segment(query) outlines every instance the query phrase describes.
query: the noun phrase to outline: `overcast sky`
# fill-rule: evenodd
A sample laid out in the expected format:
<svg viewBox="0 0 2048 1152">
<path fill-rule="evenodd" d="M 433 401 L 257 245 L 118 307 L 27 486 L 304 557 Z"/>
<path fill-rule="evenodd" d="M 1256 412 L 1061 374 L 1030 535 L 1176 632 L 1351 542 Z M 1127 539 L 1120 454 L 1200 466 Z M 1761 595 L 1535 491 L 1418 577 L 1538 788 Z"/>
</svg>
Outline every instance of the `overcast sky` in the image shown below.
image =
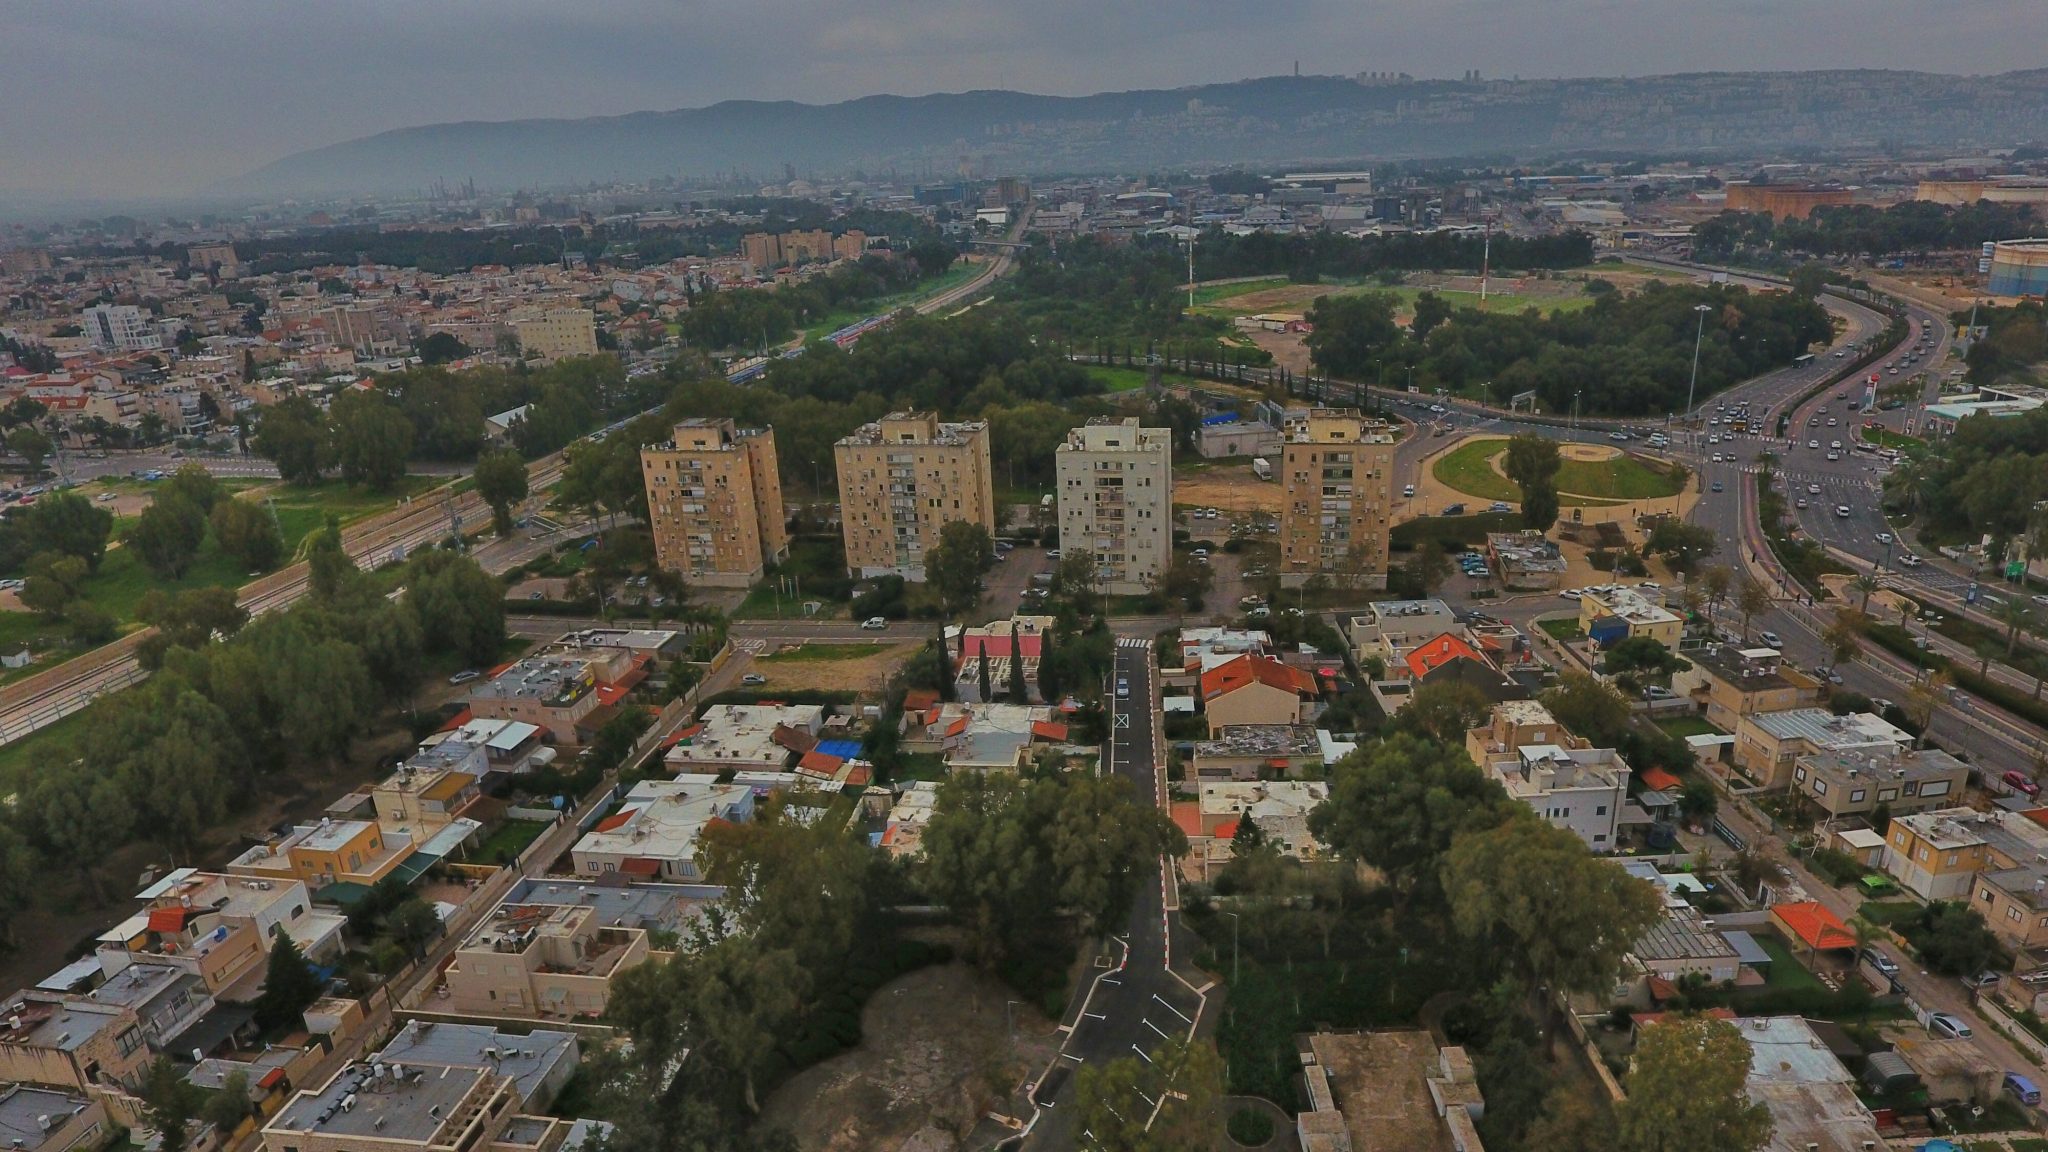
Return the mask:
<svg viewBox="0 0 2048 1152">
<path fill-rule="evenodd" d="M 824 102 L 871 94 L 1010 88 L 1062 94 L 1190 84 L 1288 72 L 1406 71 L 1421 77 L 1455 76 L 1472 67 L 1490 76 L 1638 75 L 1677 71 L 1883 67 L 1979 74 L 2048 65 L 2048 2 L 2036 0 L 1648 0 L 766 0 L 0 0 L 0 189 L 115 195 L 179 194 L 297 151 L 398 127 L 451 120 L 578 116 L 698 106 L 736 97 Z"/>
</svg>

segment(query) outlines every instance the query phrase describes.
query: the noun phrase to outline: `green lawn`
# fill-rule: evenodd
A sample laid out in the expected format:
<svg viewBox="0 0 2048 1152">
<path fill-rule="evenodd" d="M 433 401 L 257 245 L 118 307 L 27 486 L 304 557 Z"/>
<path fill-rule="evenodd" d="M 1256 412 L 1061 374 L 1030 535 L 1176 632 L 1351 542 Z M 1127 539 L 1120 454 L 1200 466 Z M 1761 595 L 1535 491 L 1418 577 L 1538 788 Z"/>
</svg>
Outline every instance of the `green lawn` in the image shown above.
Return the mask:
<svg viewBox="0 0 2048 1152">
<path fill-rule="evenodd" d="M 1292 282 L 1283 276 L 1265 279 L 1226 284 L 1198 285 L 1194 293 L 1195 307 L 1199 309 L 1215 305 L 1233 298 L 1289 286 Z"/>
<path fill-rule="evenodd" d="M 1604 506 L 1626 501 L 1672 497 L 1683 485 L 1671 474 L 1648 465 L 1635 458 L 1624 455 L 1605 461 L 1563 461 L 1556 479 L 1562 506 Z M 1469 496 L 1492 501 L 1519 502 L 1520 488 L 1495 469 L 1494 460 L 1506 451 L 1506 440 L 1486 438 L 1472 440 L 1438 458 L 1431 470 L 1437 481 Z"/>
<path fill-rule="evenodd" d="M 1910 901 L 1865 901 L 1858 910 L 1857 915 L 1870 923 L 1886 927 L 1895 927 L 1918 916 L 1921 910 L 1921 905 Z"/>
<path fill-rule="evenodd" d="M 1577 618 L 1556 618 L 1537 621 L 1537 626 L 1559 641 L 1569 641 L 1582 638 L 1584 634 Z"/>
<path fill-rule="evenodd" d="M 1720 730 L 1699 716 L 1681 716 L 1662 719 L 1655 721 L 1657 726 L 1670 736 L 1682 738 L 1698 735 L 1723 735 Z"/>
<path fill-rule="evenodd" d="M 1142 389 L 1147 384 L 1148 372 L 1146 368 L 1134 366 L 1088 365 L 1087 370 L 1090 376 L 1101 382 L 1106 393 L 1119 393 Z M 1163 385 L 1180 386 L 1213 387 L 1212 383 L 1177 374 L 1162 371 L 1160 378 Z"/>
<path fill-rule="evenodd" d="M 473 859 L 485 863 L 510 863 L 529 845 L 548 830 L 549 824 L 533 820 L 507 820 L 494 829 L 490 835 L 480 842 Z"/>
<path fill-rule="evenodd" d="M 828 314 L 805 324 L 798 334 L 805 340 L 820 339 L 839 329 L 870 317 L 893 313 L 906 306 L 913 306 L 924 299 L 967 283 L 984 270 L 985 265 L 957 262 L 954 266 L 939 276 L 922 282 L 907 291 L 863 302 Z"/>
<path fill-rule="evenodd" d="M 1596 298 L 1578 292 L 1562 295 L 1527 295 L 1491 288 L 1482 304 L 1478 291 L 1433 289 L 1411 286 L 1388 287 L 1375 283 L 1331 282 L 1318 285 L 1298 285 L 1308 290 L 1301 302 L 1266 306 L 1267 311 L 1303 311 L 1315 295 L 1346 296 L 1369 292 L 1390 294 L 1396 298 L 1398 311 L 1411 312 L 1416 298 L 1424 291 L 1433 290 L 1455 309 L 1476 309 L 1486 313 L 1518 313 L 1533 307 L 1546 312 L 1580 310 L 1590 306 Z M 1253 306 L 1237 302 L 1243 297 L 1297 285 L 1282 277 L 1236 284 L 1198 287 L 1195 293 L 1195 312 L 1228 318 L 1253 313 Z"/>
<path fill-rule="evenodd" d="M 409 475 L 390 491 L 378 492 L 352 487 L 338 480 L 307 486 L 279 484 L 266 490 L 258 499 L 267 501 L 274 511 L 289 554 L 295 554 L 305 537 L 322 526 L 330 513 L 338 517 L 344 525 L 390 510 L 404 497 L 416 496 L 448 481 L 447 477 Z"/>
<path fill-rule="evenodd" d="M 1879 446 L 1897 449 L 1901 451 L 1926 447 L 1926 442 L 1919 438 L 1905 435 L 1886 428 L 1866 426 L 1860 429 L 1861 438 L 1865 441 Z"/>
<path fill-rule="evenodd" d="M 1775 989 L 1819 989 L 1823 987 L 1820 981 L 1795 958 L 1785 944 L 1777 936 L 1767 933 L 1757 933 L 1752 936 L 1771 957 L 1772 961 L 1766 974 L 1767 987 Z"/>
</svg>

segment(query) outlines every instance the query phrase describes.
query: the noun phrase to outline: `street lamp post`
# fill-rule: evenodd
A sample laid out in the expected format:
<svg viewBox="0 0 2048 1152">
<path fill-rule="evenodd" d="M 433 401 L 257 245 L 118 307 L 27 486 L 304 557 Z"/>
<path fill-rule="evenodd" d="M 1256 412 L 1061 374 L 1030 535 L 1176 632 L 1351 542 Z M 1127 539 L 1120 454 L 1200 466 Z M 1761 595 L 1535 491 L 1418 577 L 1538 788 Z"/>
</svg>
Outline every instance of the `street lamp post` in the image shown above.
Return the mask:
<svg viewBox="0 0 2048 1152">
<path fill-rule="evenodd" d="M 1239 973 L 1238 930 L 1239 914 L 1227 911 L 1222 914 L 1229 916 L 1233 921 L 1233 973 L 1232 982 L 1235 986 L 1239 980 Z"/>
<path fill-rule="evenodd" d="M 1694 307 L 1698 317 L 1695 350 L 1693 355 L 1686 410 L 1688 423 L 1694 418 L 1693 408 L 1696 390 L 1698 365 L 1701 347 L 1703 340 L 1704 317 L 1712 309 L 1704 303 Z"/>
</svg>

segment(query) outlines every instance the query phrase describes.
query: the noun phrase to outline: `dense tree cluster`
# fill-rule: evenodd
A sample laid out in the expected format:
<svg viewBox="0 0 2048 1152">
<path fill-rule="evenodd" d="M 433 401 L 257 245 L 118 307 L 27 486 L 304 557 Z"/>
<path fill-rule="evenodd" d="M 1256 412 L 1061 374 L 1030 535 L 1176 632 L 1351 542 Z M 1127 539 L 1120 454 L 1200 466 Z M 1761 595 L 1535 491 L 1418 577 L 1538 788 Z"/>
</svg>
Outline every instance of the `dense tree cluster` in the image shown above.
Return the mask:
<svg viewBox="0 0 2048 1152">
<path fill-rule="evenodd" d="M 1998 544 L 2031 531 L 2040 523 L 2036 504 L 2048 496 L 2048 409 L 2004 419 L 1974 419 L 1961 421 L 1938 455 L 1919 460 L 1899 473 L 1902 491 L 1924 508 L 1942 510 L 1935 528 L 1947 538 L 1975 538 L 1986 533 Z"/>
<path fill-rule="evenodd" d="M 2038 301 L 2026 301 L 2007 307 L 1979 307 L 1972 312 L 1958 313 L 1952 318 L 1957 325 L 1975 323 L 1988 329 L 1984 338 L 1972 342 L 1965 359 L 1971 383 L 1993 384 L 2007 375 L 2023 371 L 2048 360 L 2048 306 Z"/>
<path fill-rule="evenodd" d="M 1371 294 L 1320 298 L 1311 309 L 1310 351 L 1319 367 L 1333 375 L 1370 382 L 1411 365 L 1417 387 L 1440 387 L 1502 403 L 1522 392 L 1535 392 L 1545 410 L 1626 416 L 1667 414 L 1685 406 L 1702 304 L 1708 307 L 1698 364 L 1698 398 L 1787 363 L 1832 333 L 1829 317 L 1815 301 L 1788 293 L 1754 293 L 1724 286 L 1650 284 L 1636 294 L 1601 294 L 1590 307 L 1574 312 L 1499 314 L 1457 308 L 1418 337 L 1393 325 L 1393 298 Z"/>
<path fill-rule="evenodd" d="M 919 282 L 944 273 L 957 257 L 957 250 L 946 243 L 924 243 L 904 255 L 872 254 L 820 276 L 772 288 L 750 288 L 701 293 L 681 319 L 682 337 L 693 346 L 708 349 L 747 349 L 764 352 L 792 336 L 798 328 L 812 326 L 825 317 L 861 307 L 877 299 L 914 288 Z"/>
<path fill-rule="evenodd" d="M 1693 228 L 1693 253 L 1703 260 L 1718 261 L 1757 256 L 1784 258 L 1796 255 L 1876 257 L 1890 254 L 1978 248 L 1984 242 L 2048 233 L 2048 224 L 2028 205 L 2001 205 L 1983 201 L 1970 205 L 1953 206 L 1909 200 L 1883 208 L 1865 204 L 1818 207 L 1807 220 L 1777 220 L 1770 213 L 1724 212 Z"/>
</svg>

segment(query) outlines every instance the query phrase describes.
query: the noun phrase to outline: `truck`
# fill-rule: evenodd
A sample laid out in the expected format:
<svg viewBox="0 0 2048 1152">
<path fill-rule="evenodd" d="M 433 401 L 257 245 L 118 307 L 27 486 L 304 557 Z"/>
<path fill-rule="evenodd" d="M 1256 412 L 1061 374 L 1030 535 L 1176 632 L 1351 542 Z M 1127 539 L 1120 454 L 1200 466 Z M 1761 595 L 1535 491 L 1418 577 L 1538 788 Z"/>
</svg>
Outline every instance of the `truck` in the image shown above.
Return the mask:
<svg viewBox="0 0 2048 1152">
<path fill-rule="evenodd" d="M 1272 480 L 1273 470 L 1270 461 L 1264 458 L 1254 458 L 1251 463 L 1251 467 L 1254 474 L 1259 480 Z"/>
</svg>

